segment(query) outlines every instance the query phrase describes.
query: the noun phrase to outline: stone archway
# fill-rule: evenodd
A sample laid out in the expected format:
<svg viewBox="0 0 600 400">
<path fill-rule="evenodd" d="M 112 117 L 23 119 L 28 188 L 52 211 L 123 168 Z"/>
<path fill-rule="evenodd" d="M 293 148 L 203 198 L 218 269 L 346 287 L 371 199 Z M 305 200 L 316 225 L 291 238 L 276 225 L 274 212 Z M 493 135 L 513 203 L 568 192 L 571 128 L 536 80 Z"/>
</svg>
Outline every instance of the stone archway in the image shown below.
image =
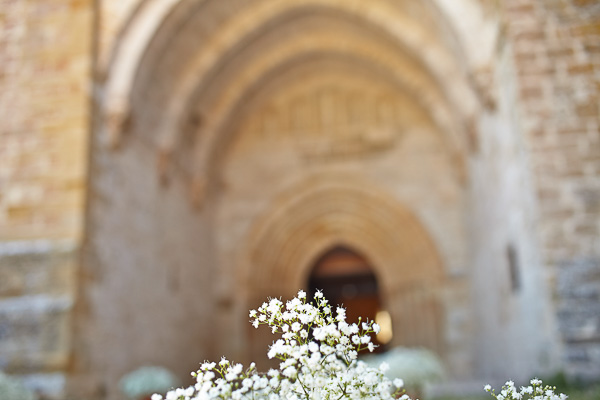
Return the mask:
<svg viewBox="0 0 600 400">
<path fill-rule="evenodd" d="M 295 189 L 301 194 L 275 208 L 252 229 L 246 262 L 239 271 L 238 289 L 246 294 L 246 301 L 238 309 L 254 308 L 268 297 L 291 297 L 307 282 L 312 267 L 325 250 L 341 243 L 356 250 L 370 259 L 381 282 L 381 298 L 392 318 L 394 332 L 406 332 L 392 339 L 391 345 L 425 345 L 444 356 L 445 329 L 442 302 L 445 280 L 444 268 L 435 244 L 423 226 L 412 212 L 379 189 L 364 183 L 356 186 L 356 180 L 352 183 L 328 182 Z M 263 357 L 263 346 L 273 340 L 267 335 L 258 334 L 251 328 L 246 331 L 248 335 L 249 358 L 256 359 Z M 410 332 L 404 325 L 405 320 L 411 323 Z M 407 309 L 414 311 L 413 318 L 407 313 Z"/>
<path fill-rule="evenodd" d="M 109 241 L 128 265 L 140 264 L 149 270 L 146 280 L 163 291 L 175 291 L 188 309 L 167 304 L 160 311 L 171 324 L 161 324 L 160 333 L 146 338 L 153 348 L 161 341 L 178 344 L 175 354 L 191 358 L 189 345 L 197 346 L 202 357 L 248 354 L 246 338 L 247 310 L 270 295 L 292 295 L 306 282 L 313 259 L 329 247 L 342 243 L 369 257 L 382 280 L 381 297 L 393 313 L 402 313 L 404 283 L 432 289 L 426 294 L 438 299 L 444 296 L 445 268 L 456 270 L 466 266 L 463 231 L 465 127 L 477 97 L 464 72 L 457 45 L 443 19 L 428 2 L 296 0 L 274 2 L 270 0 L 185 0 L 154 9 L 150 1 L 139 10 L 154 10 L 159 20 L 126 60 L 120 50 L 108 71 L 106 97 L 96 131 L 123 141 L 120 149 L 97 159 L 103 171 L 96 179 L 108 201 L 98 202 L 95 213 L 116 215 L 111 221 L 96 216 L 95 241 Z M 128 340 L 126 335 L 111 351 L 91 342 L 93 369 L 100 370 Z M 96 305 L 114 293 L 131 298 L 118 279 L 98 283 Z M 99 333 L 136 310 L 134 302 L 117 313 L 96 318 Z M 185 338 L 177 326 L 189 315 L 200 316 Z M 109 266 L 125 264 L 110 252 L 94 244 L 106 259 L 100 264 Z M 118 244 L 137 246 L 136 239 L 147 245 L 130 256 Z M 303 115 L 316 113 L 311 105 L 318 104 L 319 117 L 305 119 L 320 126 L 302 126 Z M 112 380 L 129 365 L 126 359 L 103 379 Z M 443 352 L 445 323 L 442 311 L 439 335 L 434 335 Z M 147 346 L 139 346 L 136 360 L 145 360 Z M 133 181 L 144 183 L 144 191 L 130 189 Z M 221 327 L 217 336 L 208 328 L 214 325 Z M 147 230 L 146 217 L 157 223 Z M 134 207 L 121 206 L 127 198 Z M 465 349 L 453 344 L 455 354 Z"/>
</svg>

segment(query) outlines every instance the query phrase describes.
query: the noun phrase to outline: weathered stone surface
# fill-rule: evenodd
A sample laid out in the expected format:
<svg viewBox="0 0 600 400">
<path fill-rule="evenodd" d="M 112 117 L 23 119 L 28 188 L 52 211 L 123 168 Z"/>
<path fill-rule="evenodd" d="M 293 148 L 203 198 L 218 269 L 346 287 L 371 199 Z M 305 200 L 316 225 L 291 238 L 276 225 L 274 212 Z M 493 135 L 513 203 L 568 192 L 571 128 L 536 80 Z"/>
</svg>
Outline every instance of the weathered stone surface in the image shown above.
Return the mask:
<svg viewBox="0 0 600 400">
<path fill-rule="evenodd" d="M 67 241 L 58 242 L 37 240 L 33 241 L 4 242 L 0 245 L 0 366 L 7 372 L 20 374 L 44 371 L 63 371 L 67 368 L 72 348 L 71 315 L 74 303 L 75 281 L 75 259 L 73 244 Z"/>
<path fill-rule="evenodd" d="M 506 379 L 553 371 L 562 366 L 572 375 L 600 378 L 600 212 L 599 9 L 597 2 L 578 0 L 436 0 L 422 1 L 372 0 L 109 0 L 0 1 L 0 369 L 30 376 L 30 385 L 57 399 L 66 390 L 77 396 L 118 399 L 115 383 L 125 372 L 144 364 L 163 364 L 184 376 L 203 359 L 228 355 L 244 361 L 257 353 L 249 348 L 260 342 L 246 326 L 247 308 L 267 295 L 289 294 L 306 283 L 313 261 L 331 246 L 348 245 L 366 256 L 383 279 L 382 292 L 396 326 L 411 308 L 435 317 L 414 322 L 416 336 L 429 338 L 459 379 Z"/>
</svg>

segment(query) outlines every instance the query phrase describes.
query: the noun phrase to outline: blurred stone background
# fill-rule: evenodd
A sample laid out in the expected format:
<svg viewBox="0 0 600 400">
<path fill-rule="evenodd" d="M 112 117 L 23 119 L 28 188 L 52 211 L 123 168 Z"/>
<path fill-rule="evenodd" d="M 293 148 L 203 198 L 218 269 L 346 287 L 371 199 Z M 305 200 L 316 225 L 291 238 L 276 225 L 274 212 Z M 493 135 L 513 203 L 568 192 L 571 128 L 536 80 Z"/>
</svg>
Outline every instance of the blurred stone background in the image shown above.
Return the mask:
<svg viewBox="0 0 600 400">
<path fill-rule="evenodd" d="M 584 379 L 600 379 L 600 2 L 587 0 L 0 0 L 0 370 L 20 377 L 48 398 L 119 398 L 117 379 L 141 365 L 163 365 L 184 377 L 202 361 L 226 355 L 239 361 L 262 360 L 271 337 L 249 327 L 247 312 L 269 296 L 291 296 L 298 290 L 325 285 L 330 294 L 358 313 L 388 313 L 393 334 L 387 346 L 425 346 L 437 352 L 456 382 L 528 377 L 560 371 Z"/>
</svg>

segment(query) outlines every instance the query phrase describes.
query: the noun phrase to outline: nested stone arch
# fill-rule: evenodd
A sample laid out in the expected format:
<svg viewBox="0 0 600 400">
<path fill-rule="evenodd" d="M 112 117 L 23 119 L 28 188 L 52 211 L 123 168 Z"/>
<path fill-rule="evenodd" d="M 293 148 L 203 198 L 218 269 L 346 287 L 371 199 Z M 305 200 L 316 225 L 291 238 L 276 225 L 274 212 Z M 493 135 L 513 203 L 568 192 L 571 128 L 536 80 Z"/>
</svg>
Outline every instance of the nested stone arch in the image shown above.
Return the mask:
<svg viewBox="0 0 600 400">
<path fill-rule="evenodd" d="M 332 246 L 343 245 L 355 249 L 370 260 L 380 283 L 381 294 L 395 324 L 394 331 L 401 332 L 404 328 L 401 322 L 406 321 L 407 297 L 419 298 L 413 305 L 418 308 L 421 300 L 433 304 L 428 318 L 422 319 L 416 318 L 413 325 L 418 334 L 410 337 L 412 341 L 403 340 L 400 334 L 392 344 L 427 345 L 443 355 L 444 343 L 443 310 L 441 306 L 441 297 L 446 276 L 444 266 L 436 246 L 426 229 L 413 212 L 380 189 L 357 179 L 351 182 L 320 180 L 317 184 L 306 181 L 301 188 L 294 188 L 295 196 L 279 199 L 268 214 L 259 220 L 249 234 L 249 242 L 237 275 L 247 295 L 246 306 L 254 307 L 268 297 L 280 296 L 289 297 L 305 286 L 316 257 Z M 420 328 L 430 330 L 421 333 Z M 424 344 L 420 338 L 428 338 Z"/>
<path fill-rule="evenodd" d="M 416 85 L 402 76 L 401 70 L 392 70 L 372 65 L 359 55 L 342 53 L 332 50 L 321 52 L 315 52 L 311 48 L 307 54 L 296 54 L 294 58 L 285 60 L 285 64 L 279 64 L 257 76 L 247 79 L 242 86 L 243 90 L 229 92 L 233 94 L 218 110 L 211 107 L 211 111 L 201 113 L 205 115 L 211 115 L 210 121 L 206 121 L 206 126 L 199 128 L 199 141 L 194 154 L 195 165 L 192 169 L 197 176 L 210 178 L 219 168 L 217 160 L 222 156 L 222 150 L 231 139 L 230 135 L 236 132 L 235 125 L 239 123 L 240 116 L 248 113 L 247 109 L 260 102 L 256 97 L 259 92 L 264 91 L 271 81 L 283 82 L 279 77 L 318 60 L 328 59 L 352 63 L 356 66 L 361 66 L 366 71 L 370 71 L 373 81 L 385 80 L 390 87 L 394 89 L 397 95 L 412 98 L 415 105 L 426 114 L 437 131 L 441 133 L 449 154 L 458 160 L 465 156 L 464 145 L 459 137 L 463 127 L 459 125 L 447 107 L 435 94 L 432 88 L 421 85 Z M 458 165 L 457 176 L 463 176 L 462 166 Z M 219 103 L 215 101 L 214 105 L 218 107 Z M 398 72 L 390 74 L 391 70 Z"/>
<path fill-rule="evenodd" d="M 207 177 L 207 171 L 212 164 L 210 158 L 218 154 L 215 150 L 223 139 L 224 125 L 236 119 L 240 105 L 248 102 L 248 93 L 252 94 L 277 74 L 277 70 L 302 63 L 304 59 L 313 57 L 317 54 L 325 54 L 329 57 L 342 57 L 357 63 L 369 64 L 375 75 L 389 75 L 391 83 L 403 87 L 401 90 L 411 95 L 423 108 L 428 110 L 440 129 L 450 137 L 449 148 L 458 155 L 465 146 L 459 132 L 464 130 L 464 126 L 460 119 L 461 112 L 456 112 L 455 108 L 458 103 L 449 101 L 444 93 L 445 87 L 438 82 L 436 78 L 427 72 L 427 68 L 418 58 L 395 47 L 383 47 L 377 37 L 361 41 L 360 36 L 353 41 L 351 46 L 339 46 L 340 35 L 335 32 L 328 36 L 322 33 L 310 35 L 314 33 L 309 31 L 280 43 L 272 49 L 261 47 L 250 59 L 243 62 L 230 60 L 234 65 L 244 64 L 244 69 L 231 74 L 231 79 L 223 79 L 224 83 L 222 87 L 201 89 L 198 99 L 188 103 L 201 110 L 198 113 L 208 117 L 204 125 L 198 131 L 199 141 L 195 157 L 196 165 L 193 170 L 202 177 Z M 174 135 L 166 136 L 166 145 L 171 147 L 178 130 L 167 128 L 163 130 Z M 165 118 L 165 121 L 176 121 L 183 117 Z M 222 60 L 225 69 L 227 60 Z M 203 85 L 198 82 L 197 88 Z"/>
<path fill-rule="evenodd" d="M 445 107 L 436 106 L 430 107 L 433 114 L 445 114 L 439 118 L 450 122 L 456 116 L 467 118 L 476 102 L 474 93 L 465 77 L 464 67 L 460 65 L 460 45 L 452 37 L 450 29 L 442 14 L 429 2 L 418 2 L 423 5 L 406 5 L 413 2 L 391 2 L 380 0 L 366 3 L 332 0 L 313 0 L 309 1 L 267 2 L 247 2 L 233 15 L 229 15 L 223 25 L 216 27 L 204 27 L 198 24 L 198 32 L 205 34 L 190 55 L 177 54 L 183 58 L 179 69 L 171 74 L 154 69 L 154 65 L 173 58 L 165 48 L 176 47 L 179 42 L 185 42 L 179 32 L 190 28 L 198 14 L 211 10 L 209 6 L 217 7 L 211 1 L 191 2 L 182 1 L 170 8 L 163 1 L 150 2 L 139 9 L 147 9 L 158 3 L 162 4 L 161 12 L 155 12 L 165 19 L 158 25 L 151 40 L 147 39 L 144 55 L 130 60 L 127 65 L 138 63 L 137 69 L 128 67 L 129 73 L 109 72 L 108 88 L 120 79 L 112 76 L 132 76 L 131 71 L 141 72 L 134 85 L 128 77 L 130 83 L 120 86 L 130 88 L 121 92 L 125 95 L 112 95 L 113 91 L 109 89 L 105 105 L 110 110 L 110 104 L 117 104 L 120 111 L 114 115 L 129 115 L 129 105 L 124 99 L 136 102 L 138 97 L 130 95 L 135 87 L 151 85 L 168 88 L 169 93 L 161 99 L 159 124 L 150 123 L 139 130 L 158 132 L 165 152 L 170 153 L 173 145 L 173 134 L 180 132 L 193 104 L 197 99 L 194 94 L 242 48 L 251 40 L 269 31 L 291 16 L 313 11 L 328 10 L 342 18 L 350 18 L 358 25 L 365 25 L 394 40 L 401 50 L 396 52 L 417 61 L 442 96 L 436 103 L 443 102 Z M 422 21 L 415 19 L 415 15 L 428 17 L 438 22 L 433 30 L 431 24 L 423 26 Z M 218 129 L 206 125 L 198 136 L 218 135 Z M 209 145 L 198 145 L 200 154 L 213 152 L 213 148 Z M 461 130 L 455 123 L 446 123 L 448 131 Z M 120 118 L 111 118 L 107 120 L 113 127 L 119 125 Z M 418 85 L 414 91 L 422 98 L 428 98 Z M 445 84 L 445 79 L 450 76 L 455 77 L 451 85 Z M 200 161 L 196 169 L 202 171 L 207 165 Z M 146 118 L 134 113 L 134 121 Z M 211 117 L 212 113 L 204 113 L 202 117 Z M 219 17 L 228 14 L 221 9 Z M 114 62 L 115 67 L 119 65 L 118 56 Z M 237 75 L 242 76 L 246 72 L 242 69 Z M 186 26 L 179 28 L 177 21 Z M 175 63 L 169 61 L 169 69 Z M 258 60 L 263 56 L 259 51 Z"/>
<path fill-rule="evenodd" d="M 171 103 L 167 111 L 168 120 L 177 121 L 185 111 L 185 99 L 191 98 L 194 90 L 207 80 L 230 57 L 268 30 L 276 29 L 281 23 L 288 23 L 290 15 L 298 14 L 306 10 L 319 12 L 320 9 L 330 9 L 342 17 L 346 15 L 354 17 L 356 24 L 364 23 L 384 32 L 400 44 L 404 52 L 423 62 L 423 69 L 428 71 L 445 91 L 451 105 L 460 103 L 465 107 L 472 106 L 474 97 L 466 82 L 458 80 L 452 85 L 443 85 L 444 80 L 449 76 L 463 76 L 465 71 L 459 71 L 458 64 L 461 54 L 451 54 L 444 44 L 453 35 L 448 35 L 449 28 L 444 30 L 445 35 L 432 33 L 438 25 L 444 25 L 443 17 L 436 15 L 439 24 L 427 26 L 411 17 L 410 10 L 403 10 L 410 2 L 369 1 L 368 5 L 355 2 L 333 0 L 292 0 L 283 2 L 265 2 L 257 1 L 246 4 L 247 8 L 237 9 L 235 15 L 229 19 L 201 46 L 211 51 L 196 51 L 192 59 L 187 62 L 184 70 L 178 76 L 173 97 L 183 101 Z M 428 10 L 421 14 L 431 14 L 433 7 L 427 3 L 424 7 L 416 6 Z M 460 46 L 454 45 L 451 51 L 459 51 Z M 166 132 L 171 130 L 165 127 Z"/>
<path fill-rule="evenodd" d="M 124 25 L 119 31 L 113 45 L 106 56 L 106 60 L 100 59 L 98 67 L 101 79 L 107 78 L 104 89 L 101 113 L 104 120 L 100 135 L 108 145 L 113 147 L 118 145 L 122 131 L 126 128 L 125 124 L 130 117 L 131 107 L 131 93 L 143 57 L 149 45 L 165 19 L 177 4 L 179 0 L 139 0 Z"/>
<path fill-rule="evenodd" d="M 375 138 L 372 143 L 362 143 L 365 147 L 374 146 L 392 147 L 409 128 L 426 127 L 437 135 L 450 161 L 450 176 L 460 185 L 464 174 L 463 165 L 455 162 L 464 156 L 454 147 L 446 134 L 445 128 L 449 126 L 433 116 L 431 110 L 432 103 L 423 104 L 415 90 L 387 75 L 387 70 L 377 68 L 359 58 L 329 53 L 323 53 L 300 59 L 292 59 L 289 63 L 264 75 L 260 80 L 251 82 L 252 88 L 245 91 L 223 120 L 219 135 L 214 135 L 215 144 L 198 147 L 202 154 L 196 155 L 195 160 L 202 160 L 203 167 L 195 170 L 214 179 L 219 177 L 223 169 L 223 164 L 227 159 L 224 155 L 235 136 L 249 134 L 248 122 L 267 109 L 273 110 L 272 103 L 281 106 L 282 99 L 290 98 L 290 93 L 299 89 L 308 92 L 321 90 L 321 86 L 331 86 L 344 92 L 355 91 L 357 96 L 364 97 L 379 89 L 377 97 L 369 100 L 380 103 L 384 100 L 391 104 L 396 103 L 406 104 L 405 109 L 395 109 L 395 129 L 384 137 Z M 277 135 L 282 138 L 289 133 L 289 128 L 279 128 Z M 377 113 L 381 104 L 368 104 L 377 107 Z M 377 128 L 377 122 L 373 120 L 373 128 Z M 342 125 L 349 121 L 337 122 Z M 324 81 L 320 86 L 318 81 Z"/>
</svg>

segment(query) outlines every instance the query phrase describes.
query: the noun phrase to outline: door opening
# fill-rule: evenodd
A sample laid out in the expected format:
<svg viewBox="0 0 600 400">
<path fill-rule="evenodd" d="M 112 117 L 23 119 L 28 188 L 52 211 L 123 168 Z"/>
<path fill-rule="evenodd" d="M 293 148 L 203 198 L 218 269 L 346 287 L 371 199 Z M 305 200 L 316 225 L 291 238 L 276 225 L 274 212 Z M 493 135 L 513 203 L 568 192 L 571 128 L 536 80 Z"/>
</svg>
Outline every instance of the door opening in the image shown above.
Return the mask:
<svg viewBox="0 0 600 400">
<path fill-rule="evenodd" d="M 312 268 L 308 284 L 308 292 L 312 296 L 317 290 L 321 290 L 332 306 L 343 305 L 346 309 L 347 322 L 351 323 L 356 322 L 360 316 L 364 322 L 365 319 L 377 321 L 381 328 L 381 332 L 374 338 L 374 343 L 378 346 L 374 352 L 382 352 L 386 350 L 386 345 L 392 338 L 392 325 L 390 315 L 384 308 L 379 293 L 377 278 L 368 260 L 356 252 L 346 247 L 336 246 L 324 253 L 315 263 Z"/>
</svg>

